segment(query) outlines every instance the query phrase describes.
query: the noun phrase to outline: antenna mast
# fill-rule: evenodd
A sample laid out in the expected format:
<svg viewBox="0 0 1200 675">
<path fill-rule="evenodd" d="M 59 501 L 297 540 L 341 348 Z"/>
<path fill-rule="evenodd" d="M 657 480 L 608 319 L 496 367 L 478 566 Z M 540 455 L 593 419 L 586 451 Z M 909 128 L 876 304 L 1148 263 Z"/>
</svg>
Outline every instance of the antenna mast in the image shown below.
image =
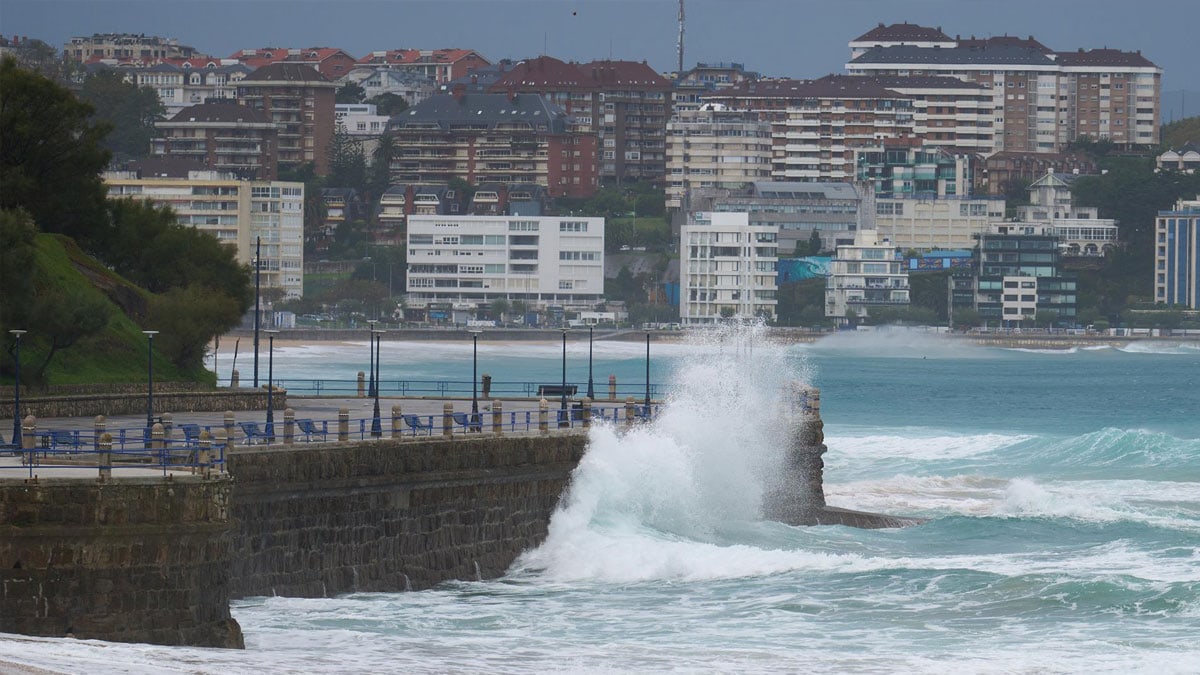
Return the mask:
<svg viewBox="0 0 1200 675">
<path fill-rule="evenodd" d="M 679 0 L 678 22 L 679 26 L 678 31 L 677 49 L 678 57 L 678 68 L 676 77 L 681 77 L 683 73 L 684 63 L 684 22 L 685 18 L 684 7 L 684 0 Z"/>
</svg>

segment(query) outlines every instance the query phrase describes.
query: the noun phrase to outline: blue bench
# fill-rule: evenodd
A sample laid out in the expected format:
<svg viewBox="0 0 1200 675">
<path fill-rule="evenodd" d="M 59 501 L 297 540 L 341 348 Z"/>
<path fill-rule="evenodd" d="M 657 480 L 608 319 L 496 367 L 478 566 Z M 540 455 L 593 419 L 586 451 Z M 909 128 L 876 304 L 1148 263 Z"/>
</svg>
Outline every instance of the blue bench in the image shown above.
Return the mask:
<svg viewBox="0 0 1200 675">
<path fill-rule="evenodd" d="M 311 441 L 314 436 L 321 436 L 322 440 L 327 440 L 327 433 L 323 428 L 319 428 L 313 420 L 309 419 L 297 419 L 295 423 L 301 434 L 303 434 L 306 441 Z"/>
<path fill-rule="evenodd" d="M 185 445 L 193 445 L 198 443 L 201 431 L 199 424 L 184 423 L 179 425 L 180 430 L 183 433 Z"/>
<path fill-rule="evenodd" d="M 479 431 L 482 426 L 482 415 L 478 413 L 471 414 L 465 413 L 452 413 L 452 417 L 456 425 L 468 430 Z"/>
<path fill-rule="evenodd" d="M 432 435 L 433 426 L 432 422 L 427 423 L 423 423 L 418 415 L 401 415 L 406 425 L 414 431 L 414 436 L 417 432 L 426 431 L 428 435 Z"/>
<path fill-rule="evenodd" d="M 239 422 L 238 425 L 242 430 L 245 437 L 246 444 L 251 445 L 257 442 L 267 443 L 270 439 L 266 432 L 262 431 L 256 422 Z"/>
</svg>

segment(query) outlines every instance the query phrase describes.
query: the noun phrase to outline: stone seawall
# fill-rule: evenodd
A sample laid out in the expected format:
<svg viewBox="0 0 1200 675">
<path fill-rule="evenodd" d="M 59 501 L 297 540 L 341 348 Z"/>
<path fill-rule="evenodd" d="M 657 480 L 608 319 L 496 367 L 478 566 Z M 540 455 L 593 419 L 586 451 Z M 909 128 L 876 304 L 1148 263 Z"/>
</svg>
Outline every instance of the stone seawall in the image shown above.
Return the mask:
<svg viewBox="0 0 1200 675">
<path fill-rule="evenodd" d="M 232 483 L 229 479 L 205 480 L 188 476 L 178 480 L 124 479 L 103 483 L 87 480 L 0 481 L 0 632 L 131 642 L 218 647 L 243 647 L 243 637 L 229 610 L 231 533 L 228 507 Z"/>
<path fill-rule="evenodd" d="M 32 414 L 37 418 L 75 417 L 90 418 L 98 415 L 113 416 L 118 415 L 145 414 L 147 399 L 144 388 L 140 393 L 83 394 L 45 397 L 27 397 L 23 394 L 21 399 L 22 417 Z M 160 413 L 169 412 L 176 416 L 180 413 L 261 410 L 267 408 L 267 394 L 265 390 L 226 390 L 213 391 L 154 392 L 154 409 Z M 277 410 L 287 409 L 286 391 L 277 389 L 273 394 L 272 407 Z M 0 403 L 0 419 L 12 419 L 13 398 L 9 397 Z"/>
<path fill-rule="evenodd" d="M 348 444 L 236 449 L 227 459 L 234 479 L 233 516 L 237 523 L 232 560 L 232 596 L 273 595 L 320 597 L 355 591 L 394 591 L 423 589 L 445 580 L 499 577 L 521 552 L 540 543 L 546 536 L 549 520 L 587 443 L 583 434 L 556 434 L 548 436 L 488 436 L 476 438 L 387 440 Z"/>
</svg>

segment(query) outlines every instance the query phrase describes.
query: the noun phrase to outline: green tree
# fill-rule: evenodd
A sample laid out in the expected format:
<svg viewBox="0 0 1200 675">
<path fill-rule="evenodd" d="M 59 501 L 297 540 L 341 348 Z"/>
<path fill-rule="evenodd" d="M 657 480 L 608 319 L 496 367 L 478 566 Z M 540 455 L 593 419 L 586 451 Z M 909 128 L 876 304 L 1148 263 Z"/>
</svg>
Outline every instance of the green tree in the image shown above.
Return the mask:
<svg viewBox="0 0 1200 675">
<path fill-rule="evenodd" d="M 46 370 L 58 351 L 69 348 L 81 339 L 99 332 L 107 326 L 111 313 L 111 307 L 98 291 L 80 294 L 71 294 L 57 288 L 46 288 L 38 291 L 30 316 L 31 325 L 37 325 L 39 337 L 49 346 L 42 362 L 35 370 L 36 381 L 44 381 Z"/>
<path fill-rule="evenodd" d="M 510 304 L 506 298 L 495 298 L 491 304 L 491 313 L 494 319 L 503 322 L 505 315 L 510 311 Z"/>
<path fill-rule="evenodd" d="M 665 193 L 658 194 L 645 194 L 637 197 L 635 203 L 635 212 L 638 217 L 661 217 L 665 215 Z"/>
<path fill-rule="evenodd" d="M 33 271 L 36 263 L 36 245 L 37 227 L 27 213 L 19 209 L 0 211 L 0 297 L 5 298 L 0 304 L 0 327 L 6 329 L 24 329 L 31 324 L 29 319 L 35 291 Z"/>
<path fill-rule="evenodd" d="M 0 64 L 0 209 L 23 208 L 42 231 L 69 235 L 85 244 L 105 229 L 105 206 L 106 190 L 100 177 L 111 156 L 101 143 L 110 128 L 106 123 L 93 121 L 91 106 L 78 100 L 66 89 L 42 75 L 20 68 L 12 57 L 4 57 Z"/>
<path fill-rule="evenodd" d="M 373 152 L 368 183 L 368 189 L 372 203 L 376 202 L 381 195 L 387 190 L 391 183 L 390 176 L 390 166 L 396 153 L 395 138 L 389 133 L 381 136 L 377 145 Z"/>
<path fill-rule="evenodd" d="M 822 242 L 820 234 L 818 230 L 814 228 L 810 236 L 808 244 L 808 251 L 807 255 L 812 256 L 820 256 L 822 249 Z"/>
<path fill-rule="evenodd" d="M 358 104 L 363 103 L 365 96 L 365 90 L 357 83 L 348 81 L 336 90 L 335 97 L 335 102 L 339 104 Z"/>
<path fill-rule="evenodd" d="M 393 116 L 406 110 L 409 106 L 407 101 L 400 95 L 389 92 L 385 92 L 371 98 L 366 102 L 376 106 L 377 115 Z"/>
<path fill-rule="evenodd" d="M 152 300 L 146 324 L 160 331 L 155 341 L 155 348 L 180 369 L 196 368 L 202 365 L 207 345 L 211 340 L 239 324 L 244 311 L 236 299 L 225 294 L 212 292 L 211 288 L 196 283 L 185 287 L 173 287 Z"/>
<path fill-rule="evenodd" d="M 1035 313 L 1034 322 L 1036 326 L 1046 328 L 1054 326 L 1058 319 L 1058 312 L 1051 310 L 1044 310 L 1039 310 Z"/>
<path fill-rule="evenodd" d="M 978 311 L 972 307 L 955 308 L 953 316 L 955 327 L 966 329 L 979 326 L 981 322 L 981 317 Z"/>
<path fill-rule="evenodd" d="M 165 110 L 155 90 L 148 87 L 140 87 L 127 81 L 124 74 L 114 70 L 105 69 L 96 71 L 87 77 L 82 84 L 78 97 L 94 106 L 94 119 L 111 125 L 112 131 L 104 141 L 105 147 L 111 151 L 114 159 L 118 162 L 145 157 L 150 154 L 150 145 L 155 133 L 155 123 L 164 116 Z"/>
<path fill-rule="evenodd" d="M 325 183 L 331 187 L 343 187 L 354 188 L 361 193 L 366 191 L 367 172 L 365 155 L 361 143 L 350 134 L 342 123 L 338 123 L 329 150 L 329 161 L 330 171 Z"/>
</svg>

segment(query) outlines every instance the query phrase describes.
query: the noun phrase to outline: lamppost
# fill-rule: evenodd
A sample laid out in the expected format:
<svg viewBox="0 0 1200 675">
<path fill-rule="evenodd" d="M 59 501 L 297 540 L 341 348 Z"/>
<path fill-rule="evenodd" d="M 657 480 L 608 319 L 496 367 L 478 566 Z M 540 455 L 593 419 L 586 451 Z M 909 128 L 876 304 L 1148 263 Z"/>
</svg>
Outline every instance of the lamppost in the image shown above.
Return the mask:
<svg viewBox="0 0 1200 675">
<path fill-rule="evenodd" d="M 649 413 L 649 408 L 651 400 L 650 393 L 650 332 L 647 330 L 646 337 L 646 386 L 644 403 L 646 408 L 647 416 Z"/>
<path fill-rule="evenodd" d="M 268 355 L 268 381 L 267 400 L 266 423 L 265 432 L 269 442 L 274 441 L 273 414 L 273 341 L 279 330 L 267 330 L 269 346 Z"/>
<path fill-rule="evenodd" d="M 14 390 L 14 415 L 12 444 L 15 449 L 20 449 L 22 446 L 22 437 L 20 407 L 20 348 L 22 336 L 28 332 L 26 330 L 10 329 L 9 332 L 13 335 L 15 340 L 14 351 L 15 371 Z"/>
<path fill-rule="evenodd" d="M 374 389 L 373 393 L 374 401 L 371 435 L 376 438 L 380 438 L 382 435 L 379 394 L 380 394 L 379 378 L 380 358 L 379 352 L 381 343 L 381 336 L 386 331 L 373 329 L 372 334 L 373 342 L 375 343 L 374 364 L 375 372 L 373 377 L 374 381 Z"/>
<path fill-rule="evenodd" d="M 593 401 L 595 401 L 593 378 L 593 326 L 589 324 L 589 358 L 588 365 L 589 365 L 588 374 L 587 397 Z"/>
<path fill-rule="evenodd" d="M 256 248 L 254 260 L 255 274 L 255 306 L 253 346 L 254 350 L 254 370 L 253 385 L 256 390 L 259 385 L 259 357 L 261 305 L 260 301 L 261 295 L 261 237 L 256 237 Z"/>
<path fill-rule="evenodd" d="M 375 325 L 378 320 L 367 320 L 369 327 L 369 350 L 370 358 L 368 386 L 367 396 L 373 397 L 376 395 L 375 362 Z"/>
<path fill-rule="evenodd" d="M 142 330 L 148 339 L 148 378 L 147 401 L 147 409 L 146 426 L 148 433 L 153 425 L 153 370 L 152 345 L 154 336 L 160 332 L 156 330 Z"/>
<path fill-rule="evenodd" d="M 472 405 L 471 426 L 473 430 L 480 430 L 477 424 L 478 418 L 478 397 L 477 352 L 477 344 L 478 338 L 482 331 L 478 330 L 470 330 L 473 345 L 472 360 L 473 365 L 472 374 Z"/>
<path fill-rule="evenodd" d="M 566 340 L 569 327 L 564 327 L 562 330 L 562 384 L 560 392 L 561 394 L 560 421 L 559 426 L 565 426 L 569 425 L 569 419 L 567 416 L 567 400 L 566 377 Z"/>
</svg>

